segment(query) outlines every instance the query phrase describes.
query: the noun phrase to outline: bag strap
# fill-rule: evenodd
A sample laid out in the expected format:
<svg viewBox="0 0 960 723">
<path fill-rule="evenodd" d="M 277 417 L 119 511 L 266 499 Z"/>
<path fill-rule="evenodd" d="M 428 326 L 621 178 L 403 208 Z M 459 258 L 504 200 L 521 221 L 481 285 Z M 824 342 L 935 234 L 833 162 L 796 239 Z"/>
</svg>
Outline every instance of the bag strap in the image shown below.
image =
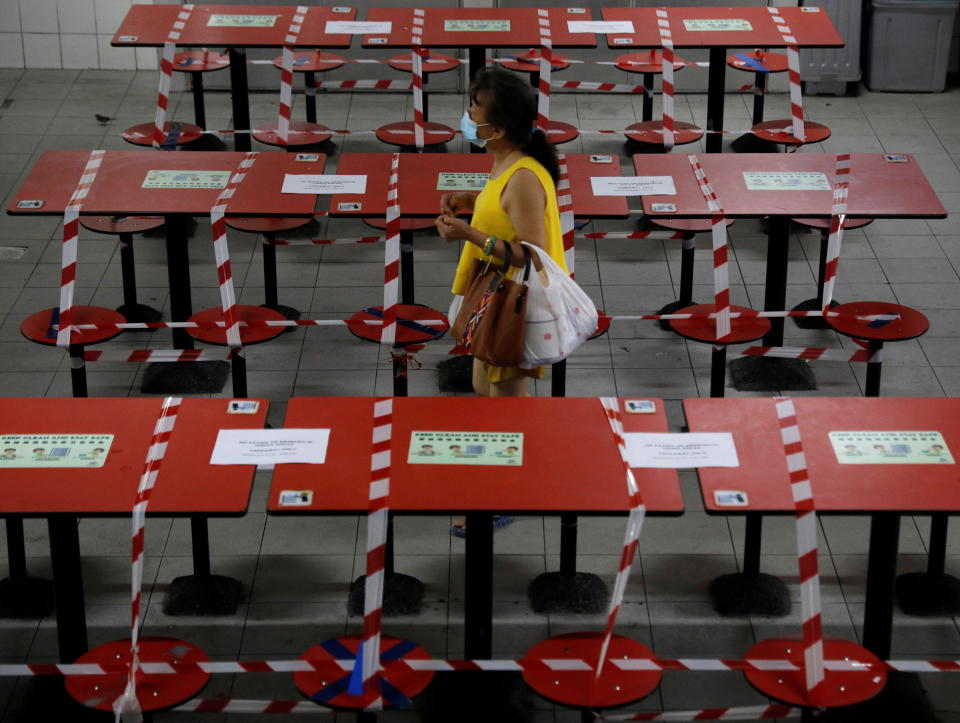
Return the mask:
<svg viewBox="0 0 960 723">
<path fill-rule="evenodd" d="M 524 271 L 522 280 L 525 285 L 528 282 L 530 275 L 532 264 L 532 254 L 527 245 L 522 243 L 521 248 L 525 258 L 524 267 Z"/>
</svg>

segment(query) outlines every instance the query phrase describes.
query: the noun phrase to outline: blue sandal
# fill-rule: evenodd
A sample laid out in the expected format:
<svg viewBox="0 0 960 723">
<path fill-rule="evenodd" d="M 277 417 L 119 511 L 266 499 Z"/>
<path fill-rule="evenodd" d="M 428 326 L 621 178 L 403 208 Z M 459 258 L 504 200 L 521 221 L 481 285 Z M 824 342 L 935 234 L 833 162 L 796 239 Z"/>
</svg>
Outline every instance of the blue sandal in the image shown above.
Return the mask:
<svg viewBox="0 0 960 723">
<path fill-rule="evenodd" d="M 502 528 L 514 522 L 515 518 L 511 515 L 495 515 L 493 518 L 493 526 L 495 530 Z M 453 524 L 451 527 L 451 533 L 455 536 L 461 538 L 466 538 L 467 534 L 465 521 L 461 521 Z"/>
</svg>

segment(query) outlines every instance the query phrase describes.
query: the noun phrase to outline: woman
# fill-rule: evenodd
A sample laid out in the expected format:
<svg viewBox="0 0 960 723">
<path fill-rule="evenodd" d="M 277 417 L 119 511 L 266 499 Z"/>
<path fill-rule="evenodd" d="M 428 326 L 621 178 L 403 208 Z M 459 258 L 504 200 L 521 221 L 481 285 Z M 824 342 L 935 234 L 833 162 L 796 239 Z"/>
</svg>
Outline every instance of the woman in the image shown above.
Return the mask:
<svg viewBox="0 0 960 723">
<path fill-rule="evenodd" d="M 491 256 L 503 264 L 506 243 L 518 244 L 521 240 L 541 248 L 566 270 L 555 185 L 559 173 L 555 150 L 542 131 L 532 129 L 537 113 L 536 97 L 531 87 L 519 77 L 497 68 L 479 72 L 470 90 L 470 106 L 460 122 L 464 137 L 491 154 L 495 160 L 487 182 L 480 194 L 454 193 L 443 195 L 441 213 L 435 222 L 439 233 L 446 241 L 466 241 L 456 272 L 452 292 L 461 295 L 465 292 L 474 260 Z M 473 388 L 480 396 L 529 396 L 528 378 L 543 378 L 546 368 L 497 367 L 474 358 L 473 367 Z M 511 258 L 511 265 L 522 266 L 524 257 L 517 247 Z M 456 214 L 470 211 L 474 215 L 469 225 Z"/>
</svg>

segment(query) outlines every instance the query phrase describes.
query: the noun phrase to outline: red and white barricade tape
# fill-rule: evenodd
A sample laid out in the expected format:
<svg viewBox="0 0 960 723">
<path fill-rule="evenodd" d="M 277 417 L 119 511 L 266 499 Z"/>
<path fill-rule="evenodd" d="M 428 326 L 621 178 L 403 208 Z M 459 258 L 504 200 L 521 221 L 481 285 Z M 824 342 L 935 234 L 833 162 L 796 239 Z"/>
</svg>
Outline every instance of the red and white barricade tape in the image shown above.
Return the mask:
<svg viewBox="0 0 960 723">
<path fill-rule="evenodd" d="M 817 348 L 801 348 L 752 346 L 742 351 L 741 355 L 801 359 L 812 361 L 860 362 L 871 363 L 878 363 L 882 361 L 882 350 L 873 351 L 864 349 L 853 352 L 841 349 Z"/>
<path fill-rule="evenodd" d="M 425 18 L 425 11 L 421 8 L 414 8 L 411 32 L 411 54 L 413 89 L 414 133 L 415 146 L 419 150 L 423 149 L 425 142 L 424 127 L 423 74 L 423 61 L 426 52 L 422 44 L 422 35 Z"/>
<path fill-rule="evenodd" d="M 158 150 L 163 146 L 167 135 L 165 130 L 166 116 L 168 104 L 174 57 L 176 45 L 194 7 L 191 3 L 182 6 L 163 46 L 160 64 L 160 72 L 158 94 L 153 137 L 153 147 Z"/>
<path fill-rule="evenodd" d="M 823 310 L 829 310 L 832 301 L 838 266 L 843 230 L 846 218 L 851 158 L 850 154 L 838 154 L 836 158 L 836 174 L 834 182 L 833 202 L 824 272 L 823 287 Z"/>
<path fill-rule="evenodd" d="M 674 120 L 675 116 L 674 105 L 674 50 L 672 34 L 666 9 L 658 8 L 656 13 L 662 48 L 662 76 L 663 96 L 662 114 L 664 150 L 668 152 L 674 147 Z"/>
<path fill-rule="evenodd" d="M 318 89 L 369 89 L 392 90 L 410 90 L 413 85 L 413 81 L 403 80 L 384 80 L 362 79 L 356 79 L 354 80 L 333 80 L 317 81 L 314 86 Z"/>
<path fill-rule="evenodd" d="M 235 354 L 242 354 L 240 330 L 236 318 L 236 299 L 232 276 L 225 221 L 224 219 L 227 206 L 240 183 L 245 179 L 247 171 L 255 162 L 258 153 L 247 152 L 227 185 L 219 195 L 210 213 L 215 256 L 222 307 L 226 324 L 226 343 Z"/>
<path fill-rule="evenodd" d="M 114 711 L 119 720 L 142 721 L 140 704 L 136 696 L 136 675 L 139 668 L 139 633 L 142 590 L 145 518 L 147 509 L 177 416 L 182 399 L 168 396 L 164 401 L 154 429 L 141 476 L 132 512 L 131 639 L 131 658 L 127 673 L 127 682 L 123 694 L 116 699 L 113 705 Z"/>
<path fill-rule="evenodd" d="M 314 702 L 302 700 L 296 701 L 233 699 L 192 699 L 169 710 L 175 713 L 216 713 L 249 714 L 310 714 L 315 715 L 337 713 L 334 709 L 326 708 Z"/>
<path fill-rule="evenodd" d="M 537 128 L 546 134 L 549 129 L 551 76 L 553 60 L 552 41 L 552 35 L 548 10 L 544 8 L 537 8 L 539 36 L 541 48 L 541 56 L 539 65 Z"/>
<path fill-rule="evenodd" d="M 218 361 L 227 361 L 232 360 L 233 354 L 232 350 L 214 349 L 184 349 L 136 350 L 130 351 L 117 349 L 109 350 L 84 350 L 83 357 L 84 362 L 103 361 L 128 362 L 136 363 Z"/>
<path fill-rule="evenodd" d="M 606 714 L 595 716 L 594 721 L 687 721 L 710 720 L 761 720 L 795 718 L 801 715 L 801 710 L 780 704 L 738 707 L 696 710 Z"/>
<path fill-rule="evenodd" d="M 565 153 L 558 153 L 559 176 L 556 191 L 559 214 L 560 226 L 563 242 L 565 264 L 572 279 L 575 271 L 575 223 L 568 167 Z"/>
<path fill-rule="evenodd" d="M 688 159 L 692 167 L 701 191 L 712 214 L 711 223 L 713 250 L 714 281 L 715 293 L 715 309 L 717 313 L 717 340 L 722 341 L 731 334 L 730 317 L 730 303 L 727 236 L 725 217 L 717 196 L 711 186 L 707 177 L 695 155 L 689 155 Z"/>
<path fill-rule="evenodd" d="M 802 144 L 805 140 L 804 113 L 802 99 L 799 51 L 797 41 L 782 15 L 779 8 L 774 6 L 768 6 L 768 10 L 775 25 L 781 34 L 786 45 L 788 64 L 788 74 L 791 100 L 792 136 Z"/>
<path fill-rule="evenodd" d="M 381 336 L 381 344 L 393 346 L 395 340 L 396 330 L 396 307 L 399 297 L 400 235 L 400 211 L 398 191 L 398 183 L 399 153 L 393 153 L 388 184 L 386 210 L 386 234 L 384 272 L 383 330 Z"/>
<path fill-rule="evenodd" d="M 58 347 L 69 348 L 72 330 L 71 324 L 74 293 L 77 269 L 79 222 L 79 212 L 101 166 L 104 150 L 92 150 L 77 186 L 73 192 L 64 213 L 63 230 L 63 241 L 61 253 L 61 278 L 60 282 L 59 327 L 56 343 Z"/>
<path fill-rule="evenodd" d="M 817 521 L 814 501 L 794 405 L 792 399 L 779 397 L 775 401 L 776 409 L 796 513 L 796 529 L 800 585 L 806 690 L 812 690 L 825 679 L 822 622 L 822 607 L 817 554 Z"/>
<path fill-rule="evenodd" d="M 646 508 L 628 461 L 621 415 L 618 398 L 602 397 L 600 400 L 614 437 L 625 472 L 628 495 L 630 500 L 630 509 L 618 571 L 612 593 L 605 632 L 595 669 L 595 681 L 600 677 L 607 654 L 618 614 L 624 597 L 628 580 L 645 516 Z"/>
<path fill-rule="evenodd" d="M 287 146 L 289 138 L 289 129 L 292 111 L 292 92 L 294 47 L 296 44 L 308 10 L 307 6 L 296 6 L 285 37 L 282 52 L 281 79 L 277 138 L 281 147 Z"/>
</svg>

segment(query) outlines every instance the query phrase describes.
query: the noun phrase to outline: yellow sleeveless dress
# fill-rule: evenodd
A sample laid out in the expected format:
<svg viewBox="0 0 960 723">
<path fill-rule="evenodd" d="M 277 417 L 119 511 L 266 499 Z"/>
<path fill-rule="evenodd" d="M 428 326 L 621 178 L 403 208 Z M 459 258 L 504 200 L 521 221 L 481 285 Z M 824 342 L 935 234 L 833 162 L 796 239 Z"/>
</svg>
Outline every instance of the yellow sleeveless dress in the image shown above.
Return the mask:
<svg viewBox="0 0 960 723">
<path fill-rule="evenodd" d="M 534 172 L 545 191 L 546 203 L 544 214 L 544 225 L 546 233 L 544 245 L 549 255 L 566 271 L 556 189 L 549 172 L 537 161 L 530 157 L 524 157 L 513 164 L 494 179 L 488 179 L 484 189 L 476 196 L 471 226 L 487 234 L 512 243 L 517 242 L 517 234 L 500 201 L 502 193 L 513 174 L 522 167 Z M 452 289 L 453 294 L 461 294 L 465 292 L 471 268 L 475 259 L 485 259 L 481 249 L 472 244 L 466 243 L 459 261 Z M 543 379 L 545 368 L 525 369 L 517 367 L 499 367 L 484 363 L 488 381 L 499 382 L 520 375 Z"/>
</svg>

